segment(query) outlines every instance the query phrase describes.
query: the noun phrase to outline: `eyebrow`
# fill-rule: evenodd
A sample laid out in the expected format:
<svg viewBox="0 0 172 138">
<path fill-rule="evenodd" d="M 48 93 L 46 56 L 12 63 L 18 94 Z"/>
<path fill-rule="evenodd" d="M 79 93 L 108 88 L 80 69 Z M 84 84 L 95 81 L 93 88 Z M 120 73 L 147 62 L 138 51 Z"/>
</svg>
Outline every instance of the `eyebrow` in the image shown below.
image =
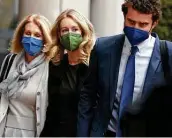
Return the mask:
<svg viewBox="0 0 172 138">
<path fill-rule="evenodd" d="M 73 26 L 71 26 L 71 28 L 75 27 L 79 28 L 79 26 L 75 25 Z M 60 29 L 66 29 L 67 28 L 68 30 L 68 27 L 63 27 Z"/>
<path fill-rule="evenodd" d="M 44 33 L 40 31 L 34 31 L 34 35 L 36 33 L 38 33 L 42 35 Z M 28 29 L 28 30 L 23 31 L 27 33 L 28 32 L 32 32 L 32 31 Z"/>
<path fill-rule="evenodd" d="M 138 23 L 145 24 L 150 24 L 147 22 L 140 22 Z"/>
<path fill-rule="evenodd" d="M 62 29 L 67 29 L 67 27 L 61 27 L 63 28 L 59 28 Z"/>
<path fill-rule="evenodd" d="M 132 20 L 134 19 L 127 18 L 127 20 L 135 22 L 138 22 L 134 20 Z"/>
<path fill-rule="evenodd" d="M 142 21 L 144 22 L 139 22 L 137 23 L 145 24 L 149 24 L 149 22 L 144 21 L 146 22 Z M 135 22 L 138 22 L 134 20 L 132 20 L 134 19 L 127 18 L 127 20 Z"/>
</svg>

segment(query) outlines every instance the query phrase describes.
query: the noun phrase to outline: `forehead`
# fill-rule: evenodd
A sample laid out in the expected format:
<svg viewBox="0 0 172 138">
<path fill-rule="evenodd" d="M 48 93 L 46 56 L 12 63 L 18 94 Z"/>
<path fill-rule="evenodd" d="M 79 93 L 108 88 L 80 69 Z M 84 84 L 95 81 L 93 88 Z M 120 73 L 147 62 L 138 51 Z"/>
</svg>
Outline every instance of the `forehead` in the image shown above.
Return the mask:
<svg viewBox="0 0 172 138">
<path fill-rule="evenodd" d="M 147 14 L 141 13 L 138 11 L 134 9 L 130 6 L 128 7 L 128 11 L 126 15 L 126 18 L 129 19 L 139 22 L 145 22 L 152 23 L 152 14 Z"/>
<path fill-rule="evenodd" d="M 30 22 L 26 24 L 25 27 L 25 32 L 27 30 L 34 31 L 41 32 L 41 30 L 38 26 L 38 25 L 33 22 Z"/>
<path fill-rule="evenodd" d="M 63 19 L 62 20 L 60 24 L 60 28 L 68 27 L 69 28 L 75 26 L 79 27 L 79 25 L 72 19 L 68 17 L 67 17 Z"/>
</svg>

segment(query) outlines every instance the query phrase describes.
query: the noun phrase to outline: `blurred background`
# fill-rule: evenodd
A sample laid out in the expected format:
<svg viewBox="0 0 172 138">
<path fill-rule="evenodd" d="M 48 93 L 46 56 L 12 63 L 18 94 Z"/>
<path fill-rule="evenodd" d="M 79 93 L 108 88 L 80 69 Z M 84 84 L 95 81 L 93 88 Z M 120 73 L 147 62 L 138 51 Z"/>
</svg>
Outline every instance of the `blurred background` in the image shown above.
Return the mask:
<svg viewBox="0 0 172 138">
<path fill-rule="evenodd" d="M 10 41 L 12 37 L 14 29 L 15 29 L 18 22 L 25 16 L 32 13 L 39 13 L 43 15 L 49 19 L 53 23 L 60 12 L 68 8 L 73 8 L 80 11 L 82 13 L 92 22 L 95 28 L 96 33 L 97 37 L 113 35 L 117 34 L 122 33 L 123 27 L 123 16 L 121 10 L 121 5 L 125 0 L 0 0 L 0 67 L 2 62 L 2 61 L 5 56 L 8 52 L 8 48 L 10 47 Z M 158 26 L 154 31 L 159 34 L 160 39 L 172 40 L 172 28 L 171 30 L 172 22 L 172 11 L 171 13 L 172 5 L 172 0 L 162 0 L 162 7 L 163 13 L 162 18 Z"/>
</svg>

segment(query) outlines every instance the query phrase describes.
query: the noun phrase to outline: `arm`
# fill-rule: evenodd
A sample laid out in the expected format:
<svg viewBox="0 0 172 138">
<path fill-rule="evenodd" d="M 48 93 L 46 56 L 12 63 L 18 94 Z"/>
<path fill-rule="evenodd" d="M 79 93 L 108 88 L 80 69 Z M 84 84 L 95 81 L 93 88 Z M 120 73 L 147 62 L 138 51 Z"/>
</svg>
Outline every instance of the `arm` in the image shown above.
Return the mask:
<svg viewBox="0 0 172 138">
<path fill-rule="evenodd" d="M 77 131 L 77 137 L 88 137 L 90 133 L 91 126 L 91 122 L 93 117 L 93 107 L 95 106 L 97 94 L 98 82 L 98 58 L 96 54 L 96 44 L 95 46 L 91 53 L 90 62 L 89 66 L 88 73 L 81 89 L 80 96 L 80 98 L 78 106 L 78 114 Z"/>
</svg>

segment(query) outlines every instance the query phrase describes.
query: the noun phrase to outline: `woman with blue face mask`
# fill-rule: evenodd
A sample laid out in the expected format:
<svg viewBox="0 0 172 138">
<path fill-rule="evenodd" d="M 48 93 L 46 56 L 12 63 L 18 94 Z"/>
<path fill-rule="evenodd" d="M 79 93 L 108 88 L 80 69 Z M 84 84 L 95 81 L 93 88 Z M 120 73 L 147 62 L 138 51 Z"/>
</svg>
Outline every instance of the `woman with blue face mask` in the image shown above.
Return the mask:
<svg viewBox="0 0 172 138">
<path fill-rule="evenodd" d="M 48 100 L 47 93 L 48 93 L 47 88 L 49 69 L 49 59 L 51 59 L 56 48 L 51 47 L 52 40 L 50 36 L 50 23 L 45 17 L 40 15 L 32 14 L 32 15 L 25 17 L 19 24 L 16 29 L 12 40 L 11 51 L 14 54 L 7 55 L 2 65 L 1 72 L 0 95 L 1 93 L 0 110 L 0 136 L 11 137 L 34 137 L 39 136 L 42 129 L 44 125 L 45 116 L 47 105 Z M 6 72 L 9 71 L 6 78 L 2 78 L 5 65 L 8 57 L 11 63 L 11 67 L 5 68 Z M 11 58 L 15 58 L 12 62 Z"/>
<path fill-rule="evenodd" d="M 53 45 L 57 46 L 57 52 L 55 57 L 50 64 L 49 87 L 48 92 L 49 90 L 49 104 L 47 109 L 46 120 L 44 128 L 41 134 L 42 137 L 76 137 L 77 115 L 77 110 L 79 98 L 80 90 L 81 86 L 82 88 L 82 83 L 87 73 L 88 66 L 89 62 L 90 53 L 93 47 L 95 39 L 94 29 L 90 21 L 77 11 L 72 9 L 67 9 L 58 16 L 52 28 L 51 33 L 53 41 Z"/>
</svg>

